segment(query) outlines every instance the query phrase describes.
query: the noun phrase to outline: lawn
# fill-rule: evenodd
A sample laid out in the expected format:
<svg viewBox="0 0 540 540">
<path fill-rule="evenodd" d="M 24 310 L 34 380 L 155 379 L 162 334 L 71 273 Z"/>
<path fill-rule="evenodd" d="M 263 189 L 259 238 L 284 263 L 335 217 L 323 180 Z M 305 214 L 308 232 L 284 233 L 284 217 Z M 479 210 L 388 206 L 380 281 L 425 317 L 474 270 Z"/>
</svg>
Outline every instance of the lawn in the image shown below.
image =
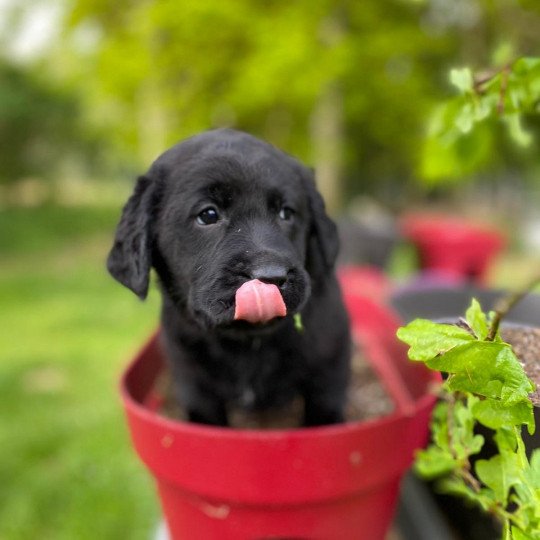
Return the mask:
<svg viewBox="0 0 540 540">
<path fill-rule="evenodd" d="M 60 209 L 52 207 L 36 210 L 10 210 L 0 212 L 0 346 L 1 350 L 0 379 L 0 532 L 1 540 L 36 539 L 148 539 L 158 520 L 158 512 L 152 482 L 132 451 L 117 390 L 119 374 L 131 355 L 156 325 L 158 306 L 156 293 L 145 304 L 112 280 L 105 271 L 104 262 L 119 209 Z"/>
</svg>

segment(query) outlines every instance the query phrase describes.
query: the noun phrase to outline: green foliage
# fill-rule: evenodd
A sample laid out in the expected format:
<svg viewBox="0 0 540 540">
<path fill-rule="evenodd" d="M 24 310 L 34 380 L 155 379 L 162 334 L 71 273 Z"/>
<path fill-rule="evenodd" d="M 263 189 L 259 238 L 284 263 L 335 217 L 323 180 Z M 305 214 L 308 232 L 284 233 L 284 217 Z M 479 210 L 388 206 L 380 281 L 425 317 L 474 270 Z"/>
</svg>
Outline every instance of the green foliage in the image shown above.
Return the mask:
<svg viewBox="0 0 540 540">
<path fill-rule="evenodd" d="M 532 434 L 536 428 L 529 394 L 536 386 L 528 379 L 510 345 L 503 341 L 495 325 L 495 314 L 484 314 L 478 302 L 474 300 L 458 326 L 418 319 L 398 330 L 398 337 L 410 346 L 409 356 L 412 360 L 424 362 L 428 367 L 449 374 L 441 389 L 441 400 L 435 408 L 432 418 L 432 444 L 426 449 L 417 453 L 416 470 L 427 479 L 439 479 L 439 486 L 445 492 L 462 497 L 497 517 L 503 524 L 503 540 L 540 540 L 540 449 L 535 450 L 529 461 L 521 435 L 521 430 L 525 425 Z M 492 458 L 472 460 L 483 448 L 485 440 L 475 429 L 479 424 L 491 430 L 497 452 Z M 454 76 L 464 85 L 469 84 L 467 74 L 461 73 Z"/>
<path fill-rule="evenodd" d="M 458 89 L 459 94 L 440 105 L 433 113 L 422 153 L 421 174 L 429 183 L 437 183 L 450 178 L 459 179 L 466 175 L 493 163 L 496 143 L 500 142 L 495 135 L 497 124 L 503 124 L 515 145 L 524 148 L 530 147 L 533 139 L 532 133 L 523 127 L 524 120 L 529 116 L 540 113 L 540 58 L 529 57 L 506 63 L 503 67 L 492 72 L 474 74 L 470 68 L 454 69 L 450 70 L 450 81 Z"/>
<path fill-rule="evenodd" d="M 196 2 L 67 0 L 61 35 L 40 53 L 39 60 L 20 69 L 35 75 L 38 66 L 43 79 L 54 83 L 54 97 L 61 101 L 74 92 L 83 97 L 81 109 L 67 107 L 59 115 L 44 97 L 30 98 L 17 114 L 22 139 L 6 137 L 4 175 L 12 177 L 52 170 L 47 160 L 64 156 L 70 137 L 61 138 L 65 124 L 51 125 L 50 117 L 68 123 L 79 119 L 92 140 L 106 143 L 95 149 L 83 140 L 94 167 L 122 167 L 126 176 L 137 173 L 167 146 L 200 130 L 227 125 L 251 131 L 316 166 L 335 162 L 332 187 L 353 194 L 370 192 L 385 196 L 392 204 L 401 205 L 405 195 L 417 190 L 419 170 L 430 184 L 463 175 L 489 164 L 490 170 L 511 168 L 513 159 L 523 158 L 492 124 L 507 123 L 507 132 L 525 144 L 531 131 L 529 118 L 511 114 L 500 117 L 485 105 L 470 107 L 471 94 L 482 90 L 481 103 L 496 92 L 496 78 L 478 88 L 478 77 L 465 70 L 456 70 L 451 77 L 461 94 L 436 113 L 421 159 L 426 113 L 447 97 L 448 86 L 443 74 L 452 66 L 500 66 L 502 71 L 511 60 L 534 52 L 534 38 L 540 31 L 540 18 L 536 0 L 477 0 L 473 2 L 430 2 L 423 0 L 364 0 L 235 1 L 201 0 Z M 2 41 L 7 45 L 19 35 L 17 29 L 27 10 L 13 1 L 5 11 L 12 21 Z M 524 77 L 515 64 L 509 76 L 509 103 L 515 81 Z M 330 94 L 334 122 L 319 121 Z M 8 161 L 15 155 L 29 158 L 16 163 L 31 166 L 29 171 L 15 170 Z M 336 149 L 334 157 L 323 155 L 327 138 Z M 529 148 L 527 165 L 539 160 Z M 12 94 L 25 96 L 24 82 Z M 502 35 L 509 46 L 500 46 Z M 327 133 L 327 124 L 336 128 Z"/>
<path fill-rule="evenodd" d="M 525 103 L 536 91 L 525 80 L 537 76 L 525 60 L 513 64 L 506 77 L 508 62 L 535 50 L 530 37 L 540 32 L 540 18 L 534 1 L 480 0 L 471 4 L 401 0 L 356 2 L 349 0 L 278 2 L 200 0 L 196 2 L 105 2 L 101 0 L 71 0 L 66 37 L 68 41 L 82 29 L 92 29 L 97 39 L 80 66 L 80 79 L 97 122 L 109 124 L 109 132 L 116 145 L 123 145 L 144 164 L 166 145 L 202 129 L 229 124 L 253 132 L 313 163 L 313 142 L 310 137 L 314 112 L 329 87 L 336 89 L 342 132 L 340 169 L 349 180 L 349 191 L 379 190 L 391 182 L 393 196 L 419 172 L 429 184 L 450 178 L 457 179 L 489 163 L 491 169 L 508 167 L 511 145 L 493 132 L 492 124 L 500 122 L 498 108 L 500 95 L 505 93 L 503 121 L 515 139 L 525 143 L 528 135 L 521 127 Z M 493 72 L 481 85 L 469 69 L 454 70 L 450 78 L 461 94 L 436 110 L 420 157 L 427 111 L 446 98 L 447 86 L 441 75 L 458 62 L 470 66 L 501 66 L 501 73 Z M 501 36 L 508 40 L 508 46 L 501 46 Z"/>
<path fill-rule="evenodd" d="M 97 121 L 109 125 L 114 144 L 128 149 L 144 165 L 163 147 L 200 130 L 230 124 L 263 137 L 313 164 L 311 133 L 313 113 L 329 85 L 336 89 L 342 117 L 344 156 L 343 170 L 354 180 L 356 190 L 379 182 L 381 177 L 411 178 L 425 113 L 432 105 L 433 95 L 439 91 L 438 72 L 456 45 L 445 36 L 435 36 L 423 31 L 420 24 L 425 7 L 400 0 L 358 2 L 335 0 L 285 2 L 246 0 L 227 2 L 212 0 L 179 3 L 174 1 L 109 3 L 95 0 L 72 0 L 67 40 L 83 28 L 92 28 L 99 38 L 84 62 L 79 62 L 81 82 Z M 362 187 L 357 171 L 362 170 Z"/>
<path fill-rule="evenodd" d="M 0 146 L 0 161 L 2 165 L 0 172 L 0 183 L 5 183 L 26 176 L 36 175 L 45 176 L 54 174 L 56 165 L 66 148 L 72 146 L 77 134 L 77 104 L 74 96 L 65 91 L 60 91 L 32 73 L 4 62 L 0 61 L 0 138 L 3 142 Z"/>
</svg>

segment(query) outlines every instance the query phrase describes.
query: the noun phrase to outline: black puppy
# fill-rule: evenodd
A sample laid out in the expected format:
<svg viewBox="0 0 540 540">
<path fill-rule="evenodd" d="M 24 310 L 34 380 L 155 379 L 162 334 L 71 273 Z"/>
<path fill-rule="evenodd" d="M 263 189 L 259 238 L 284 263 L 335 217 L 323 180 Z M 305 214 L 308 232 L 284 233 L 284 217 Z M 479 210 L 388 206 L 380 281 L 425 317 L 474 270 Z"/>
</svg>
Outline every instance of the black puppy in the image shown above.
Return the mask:
<svg viewBox="0 0 540 540">
<path fill-rule="evenodd" d="M 234 404 L 257 410 L 285 404 L 299 394 L 304 398 L 304 424 L 309 426 L 341 422 L 349 373 L 350 338 L 348 320 L 334 272 L 338 243 L 335 225 L 326 214 L 321 196 L 316 190 L 311 171 L 289 155 L 245 133 L 227 129 L 206 132 L 178 144 L 161 155 L 140 179 L 123 211 L 107 266 L 113 276 L 143 299 L 147 296 L 151 266 L 157 271 L 163 298 L 161 335 L 180 399 L 192 422 L 227 426 L 227 407 Z M 299 313 L 303 329 L 298 326 Z"/>
</svg>

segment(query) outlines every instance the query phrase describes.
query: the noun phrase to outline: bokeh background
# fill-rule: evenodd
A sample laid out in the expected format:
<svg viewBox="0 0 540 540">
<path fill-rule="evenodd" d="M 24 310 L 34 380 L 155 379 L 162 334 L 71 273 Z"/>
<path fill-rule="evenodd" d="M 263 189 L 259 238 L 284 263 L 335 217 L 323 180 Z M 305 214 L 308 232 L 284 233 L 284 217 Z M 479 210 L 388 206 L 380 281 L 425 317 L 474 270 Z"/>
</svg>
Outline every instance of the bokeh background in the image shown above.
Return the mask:
<svg viewBox="0 0 540 540">
<path fill-rule="evenodd" d="M 0 0 L 0 539 L 147 539 L 152 534 L 159 516 L 152 483 L 130 448 L 117 390 L 117 380 L 125 364 L 156 325 L 159 303 L 155 289 L 144 304 L 106 275 L 104 262 L 121 207 L 135 180 L 166 147 L 201 130 L 228 125 L 245 130 L 272 142 L 316 168 L 321 190 L 334 217 L 393 223 L 408 212 L 433 208 L 466 219 L 480 219 L 505 232 L 509 244 L 490 270 L 489 285 L 511 287 L 526 281 L 538 267 L 540 243 L 540 162 L 537 109 L 525 110 L 518 125 L 491 118 L 466 134 L 465 144 L 449 153 L 430 140 L 436 109 L 458 93 L 449 80 L 450 69 L 468 67 L 480 76 L 503 72 L 513 59 L 539 54 L 540 12 L 537 0 L 265 0 L 118 0 Z M 386 269 L 392 279 L 405 281 L 415 270 L 415 260 L 407 243 L 399 241 Z"/>
</svg>

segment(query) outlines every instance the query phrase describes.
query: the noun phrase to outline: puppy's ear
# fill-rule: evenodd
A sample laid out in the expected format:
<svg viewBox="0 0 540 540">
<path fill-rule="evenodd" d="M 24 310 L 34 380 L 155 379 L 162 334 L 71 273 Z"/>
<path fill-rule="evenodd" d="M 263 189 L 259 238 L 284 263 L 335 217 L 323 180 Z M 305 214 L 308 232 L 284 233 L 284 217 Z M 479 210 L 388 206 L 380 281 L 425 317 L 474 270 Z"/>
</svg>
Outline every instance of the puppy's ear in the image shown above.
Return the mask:
<svg viewBox="0 0 540 540">
<path fill-rule="evenodd" d="M 122 284 L 130 289 L 142 299 L 146 298 L 148 291 L 151 262 L 151 235 L 150 226 L 154 205 L 155 183 L 148 176 L 141 176 L 138 180 L 133 193 L 124 207 L 121 218 L 117 227 L 113 246 L 108 256 L 107 267 L 112 276 Z"/>
<path fill-rule="evenodd" d="M 322 197 L 318 191 L 315 184 L 313 171 L 304 167 L 302 178 L 304 186 L 308 196 L 308 203 L 311 216 L 310 231 L 308 235 L 307 258 L 307 270 L 314 279 L 321 280 L 330 272 L 332 272 L 336 261 L 339 249 L 339 243 L 337 229 L 335 224 L 326 213 L 325 204 Z"/>
</svg>

